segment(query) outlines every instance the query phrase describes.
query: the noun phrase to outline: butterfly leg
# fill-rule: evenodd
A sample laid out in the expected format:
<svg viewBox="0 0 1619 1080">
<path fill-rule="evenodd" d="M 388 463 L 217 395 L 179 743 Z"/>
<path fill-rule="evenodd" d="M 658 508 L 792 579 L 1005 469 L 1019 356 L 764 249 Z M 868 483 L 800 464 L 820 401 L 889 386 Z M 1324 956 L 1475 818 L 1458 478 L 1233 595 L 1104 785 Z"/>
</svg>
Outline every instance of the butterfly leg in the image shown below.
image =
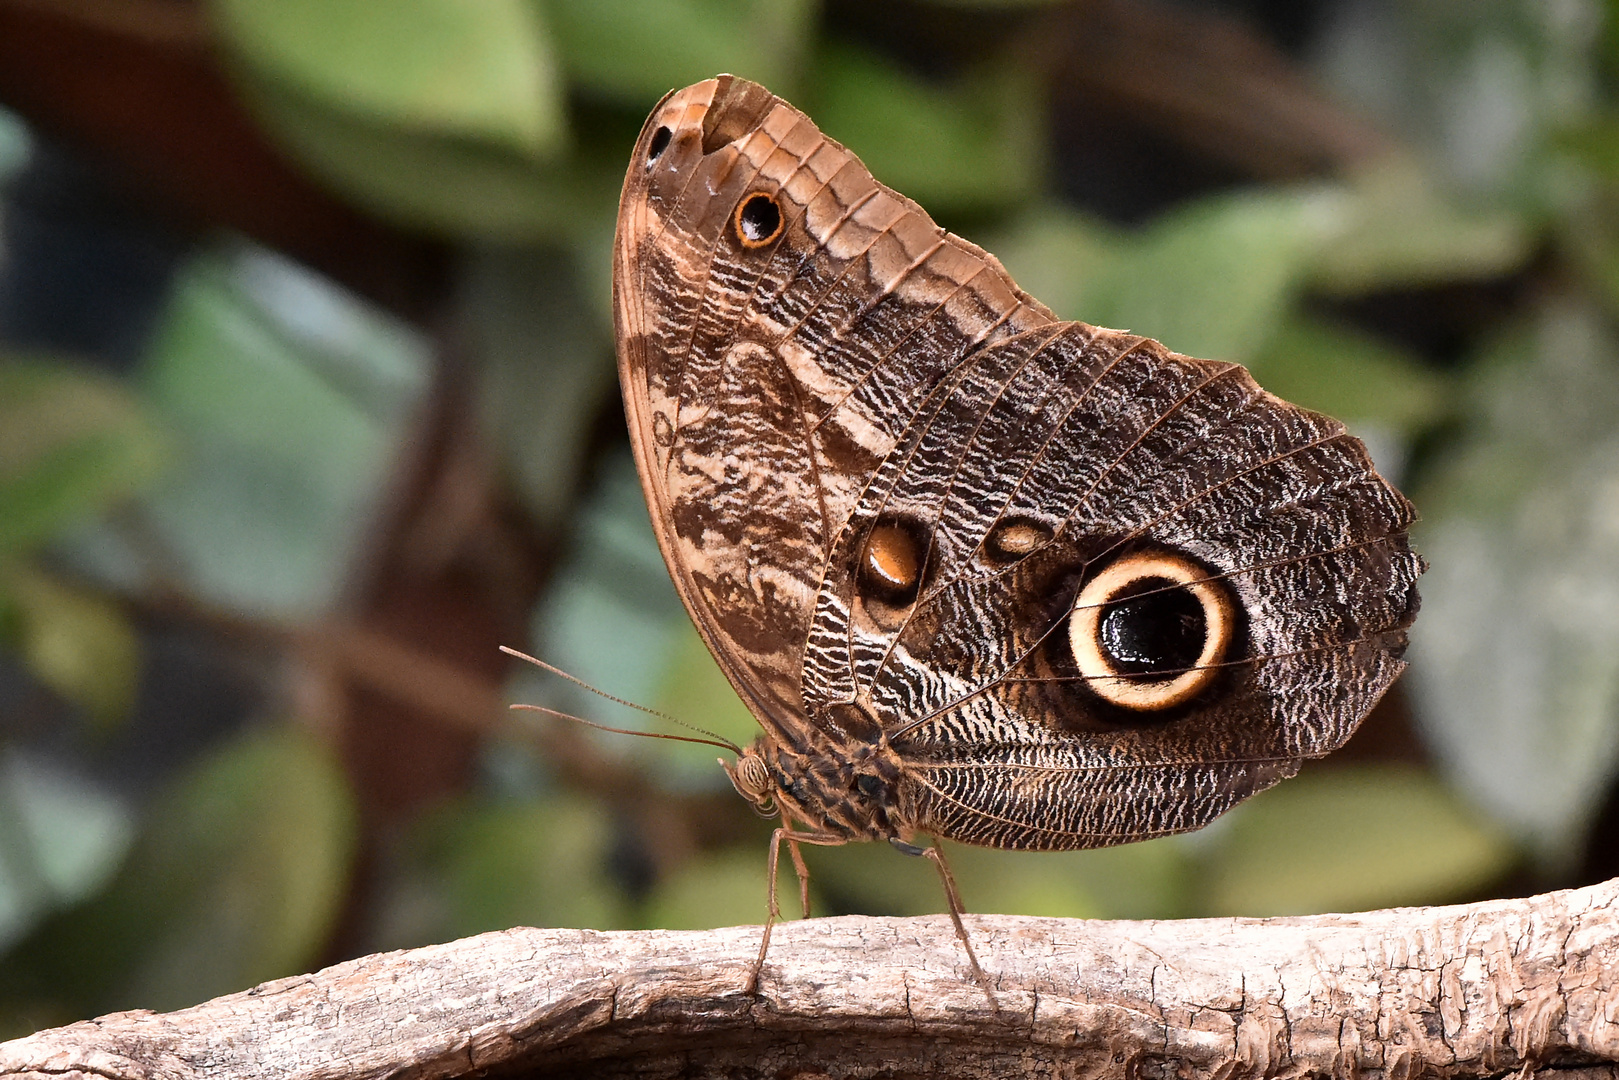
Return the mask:
<svg viewBox="0 0 1619 1080">
<path fill-rule="evenodd" d="M 802 895 L 807 915 L 808 872 L 798 848 L 798 844 L 813 844 L 821 846 L 840 846 L 848 842 L 848 838 L 829 833 L 797 832 L 789 825 L 776 828 L 772 834 L 767 861 L 768 895 L 767 919 L 763 931 L 760 950 L 746 988 L 748 993 L 756 993 L 770 942 L 774 924 L 781 918 L 777 889 L 780 844 L 786 840 L 800 879 Z"/>
<path fill-rule="evenodd" d="M 801 918 L 809 918 L 811 913 L 809 888 L 810 882 L 810 876 L 797 840 L 789 835 L 786 839 L 800 887 L 801 911 Z"/>
<path fill-rule="evenodd" d="M 956 934 L 966 953 L 974 980 L 985 993 L 993 1011 L 997 1013 L 1001 1011 L 986 974 L 978 961 L 961 917 L 964 909 L 954 877 L 939 846 L 935 843 L 920 852 L 933 862 L 939 873 L 946 896 L 950 915 Z"/>
</svg>

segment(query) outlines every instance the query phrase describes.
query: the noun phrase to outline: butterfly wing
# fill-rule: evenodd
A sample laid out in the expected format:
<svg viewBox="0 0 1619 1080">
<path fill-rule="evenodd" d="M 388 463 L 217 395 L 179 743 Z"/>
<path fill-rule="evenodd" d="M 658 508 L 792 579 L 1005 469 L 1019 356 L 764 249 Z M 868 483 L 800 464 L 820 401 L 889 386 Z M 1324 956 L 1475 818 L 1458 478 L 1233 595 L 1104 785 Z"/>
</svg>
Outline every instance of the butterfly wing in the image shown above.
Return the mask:
<svg viewBox="0 0 1619 1080">
<path fill-rule="evenodd" d="M 906 768 L 905 817 L 921 831 L 994 847 L 1040 849 L 1091 847 L 1199 827 L 1242 798 L 1295 772 L 1301 760 L 1339 747 L 1399 673 L 1422 563 L 1407 545 L 1411 505 L 1375 472 L 1362 445 L 1334 421 L 1266 395 L 1241 367 L 1178 356 L 1145 339 L 1068 322 L 1031 331 L 977 351 L 934 394 L 869 485 L 838 541 L 821 589 L 803 683 L 810 712 L 853 700 L 878 717 Z M 1079 665 L 1069 631 L 1080 595 L 1110 567 L 1142 553 L 1185 563 L 1229 601 L 1231 639 L 1191 697 L 1144 710 L 1110 699 Z M 910 538 L 919 554 L 914 582 L 898 597 L 862 576 L 864 549 L 885 528 Z"/>
<path fill-rule="evenodd" d="M 1054 319 L 985 252 L 939 229 L 918 206 L 875 182 L 861 164 L 796 110 L 753 83 L 722 76 L 666 97 L 644 127 L 621 197 L 614 273 L 621 379 L 634 447 L 660 545 L 688 611 L 728 676 L 769 732 L 792 744 L 808 725 L 836 741 L 886 740 L 905 767 L 893 817 L 923 831 L 1003 848 L 1090 847 L 1195 827 L 1344 741 L 1398 673 L 1422 564 L 1405 543 L 1411 510 L 1338 423 L 1265 395 L 1241 368 L 1178 356 L 1147 340 Z M 1078 660 L 1077 614 L 1123 610 L 1084 598 L 1129 560 L 1168 559 L 1189 574 L 1157 591 L 1215 597 L 1198 614 L 1225 627 L 1219 650 L 1188 664 L 1189 691 L 1138 709 L 1128 696 L 1139 677 L 1099 678 Z"/>
<path fill-rule="evenodd" d="M 652 112 L 639 140 L 622 192 L 615 245 L 614 285 L 621 382 L 634 450 L 658 539 L 678 590 L 704 639 L 756 717 L 780 735 L 805 713 L 800 688 L 805 645 L 828 554 L 872 473 L 901 439 L 924 394 L 976 346 L 1052 321 L 1049 311 L 1021 292 L 993 257 L 938 228 L 916 204 L 877 184 L 856 157 L 821 133 L 807 117 L 756 84 L 724 75 L 670 95 Z M 758 197 L 756 221 L 739 217 L 745 197 Z"/>
</svg>

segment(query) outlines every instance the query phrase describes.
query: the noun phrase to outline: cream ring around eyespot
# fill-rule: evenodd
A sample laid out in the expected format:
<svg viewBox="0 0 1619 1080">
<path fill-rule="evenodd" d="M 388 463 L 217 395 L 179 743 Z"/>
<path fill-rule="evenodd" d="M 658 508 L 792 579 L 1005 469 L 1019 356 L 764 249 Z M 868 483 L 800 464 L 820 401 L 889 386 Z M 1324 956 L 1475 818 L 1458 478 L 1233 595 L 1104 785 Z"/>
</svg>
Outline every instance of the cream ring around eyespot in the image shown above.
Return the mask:
<svg viewBox="0 0 1619 1080">
<path fill-rule="evenodd" d="M 1083 586 L 1069 618 L 1069 637 L 1073 658 L 1087 684 L 1103 699 L 1115 705 L 1137 711 L 1157 711 L 1185 703 L 1207 688 L 1220 671 L 1217 666 L 1229 646 L 1234 632 L 1235 612 L 1229 595 L 1201 566 L 1173 553 L 1143 552 L 1121 557 Z M 1161 679 L 1121 672 L 1104 651 L 1100 640 L 1102 617 L 1111 602 L 1132 584 L 1147 579 L 1160 579 L 1191 594 L 1203 610 L 1204 640 L 1197 660 L 1172 678 Z"/>
</svg>

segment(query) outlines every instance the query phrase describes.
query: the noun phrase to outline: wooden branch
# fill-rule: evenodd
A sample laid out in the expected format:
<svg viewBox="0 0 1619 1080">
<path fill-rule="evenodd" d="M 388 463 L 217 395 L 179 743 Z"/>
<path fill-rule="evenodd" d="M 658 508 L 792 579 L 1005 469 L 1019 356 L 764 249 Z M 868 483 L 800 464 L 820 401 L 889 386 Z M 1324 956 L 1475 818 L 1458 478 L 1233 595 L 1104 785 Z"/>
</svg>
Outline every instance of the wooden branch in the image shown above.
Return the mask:
<svg viewBox="0 0 1619 1080">
<path fill-rule="evenodd" d="M 100 1078 L 432 1078 L 541 1072 L 598 1076 L 1169 1076 L 1477 1077 L 1556 1071 L 1560 1077 L 1619 1077 L 1619 886 L 1619 879 L 1595 887 L 1474 905 L 1284 919 L 1109 922 L 986 916 L 968 922 L 1003 1009 L 997 1016 L 970 979 L 948 919 L 835 918 L 793 923 L 779 928 L 758 996 L 743 993 L 759 930 L 603 932 L 517 929 L 416 950 L 370 956 L 167 1014 L 121 1013 L 0 1044 L 0 1075 Z"/>
</svg>

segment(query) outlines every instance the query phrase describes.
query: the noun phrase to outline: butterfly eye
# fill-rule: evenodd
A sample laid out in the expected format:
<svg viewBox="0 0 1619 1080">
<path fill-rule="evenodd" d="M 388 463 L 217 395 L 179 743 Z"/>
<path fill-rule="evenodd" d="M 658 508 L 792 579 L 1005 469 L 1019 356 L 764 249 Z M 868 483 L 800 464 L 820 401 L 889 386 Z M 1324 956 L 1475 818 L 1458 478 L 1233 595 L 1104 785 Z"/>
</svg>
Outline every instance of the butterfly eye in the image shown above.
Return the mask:
<svg viewBox="0 0 1619 1080">
<path fill-rule="evenodd" d="M 734 218 L 734 227 L 737 237 L 745 248 L 759 248 L 775 240 L 781 231 L 783 222 L 782 214 L 774 198 L 766 194 L 757 192 L 750 195 L 739 205 Z"/>
<path fill-rule="evenodd" d="M 1164 709 L 1187 702 L 1211 684 L 1232 639 L 1235 616 L 1229 593 L 1201 567 L 1182 556 L 1166 553 L 1138 553 L 1119 559 L 1082 587 L 1069 620 L 1069 636 L 1074 660 L 1091 688 L 1110 703 L 1133 710 L 1147 711 Z"/>
<path fill-rule="evenodd" d="M 649 170 L 656 163 L 667 148 L 672 138 L 672 131 L 667 126 L 661 126 L 654 131 L 649 144 L 646 159 L 646 165 Z"/>
<path fill-rule="evenodd" d="M 750 746 L 733 765 L 721 759 L 721 764 L 738 793 L 752 805 L 756 811 L 766 816 L 774 816 L 773 800 L 774 786 L 768 767 L 759 756 L 756 748 Z"/>
<path fill-rule="evenodd" d="M 914 533 L 901 524 L 885 523 L 874 527 L 865 544 L 861 558 L 859 578 L 863 593 L 894 606 L 907 605 L 915 596 L 920 582 L 922 545 Z"/>
</svg>

